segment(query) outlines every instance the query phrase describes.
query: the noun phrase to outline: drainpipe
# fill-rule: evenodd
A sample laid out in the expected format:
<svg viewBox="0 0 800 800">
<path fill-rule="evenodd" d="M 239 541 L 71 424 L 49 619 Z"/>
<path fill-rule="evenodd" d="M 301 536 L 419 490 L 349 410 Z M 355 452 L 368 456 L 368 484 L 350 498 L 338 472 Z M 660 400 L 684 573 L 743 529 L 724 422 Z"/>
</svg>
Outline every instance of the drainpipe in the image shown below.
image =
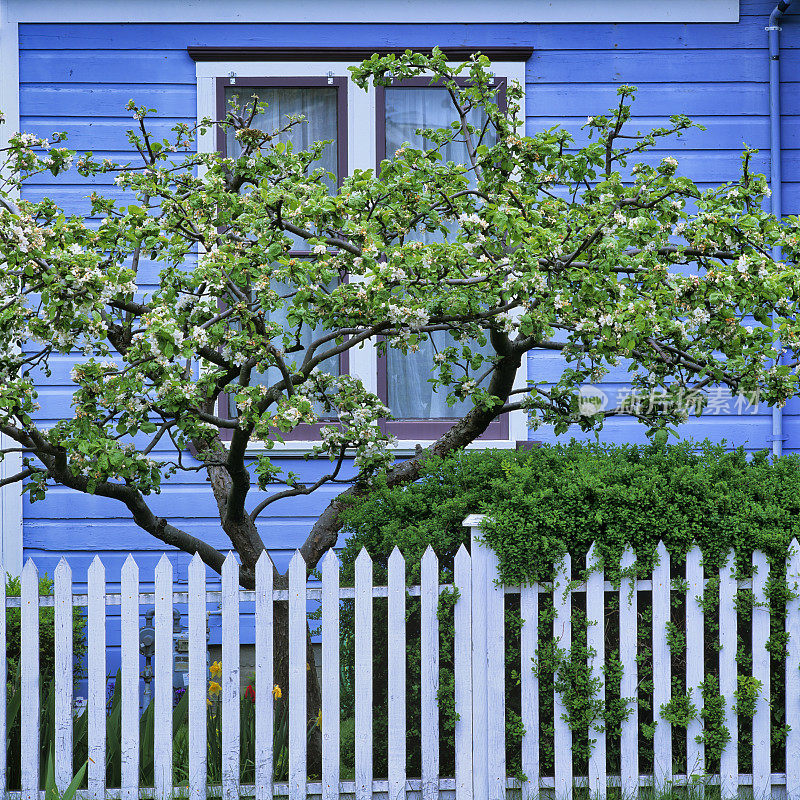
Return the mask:
<svg viewBox="0 0 800 800">
<path fill-rule="evenodd" d="M 771 209 L 773 215 L 780 219 L 782 215 L 781 131 L 780 82 L 780 30 L 779 21 L 793 0 L 780 0 L 770 15 L 767 28 L 769 43 L 769 104 L 770 126 L 770 169 Z M 772 445 L 772 455 L 779 458 L 783 452 L 783 443 L 787 438 L 783 432 L 783 415 L 781 407 L 772 407 L 772 434 L 768 438 Z M 771 254 L 775 261 L 780 260 L 781 254 L 780 248 L 774 247 Z M 776 364 L 780 362 L 779 355 Z"/>
</svg>

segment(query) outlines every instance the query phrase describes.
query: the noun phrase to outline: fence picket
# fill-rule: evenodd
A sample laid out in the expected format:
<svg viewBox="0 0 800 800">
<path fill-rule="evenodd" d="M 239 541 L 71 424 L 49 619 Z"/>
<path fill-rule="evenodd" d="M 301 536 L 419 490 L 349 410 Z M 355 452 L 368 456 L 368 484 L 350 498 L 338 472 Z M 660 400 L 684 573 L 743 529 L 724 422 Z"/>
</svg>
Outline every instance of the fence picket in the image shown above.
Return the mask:
<svg viewBox="0 0 800 800">
<path fill-rule="evenodd" d="M 505 675 L 504 588 L 496 583 L 499 579 L 498 556 L 491 548 L 487 548 L 486 628 L 487 676 L 487 708 L 488 748 L 487 767 L 489 783 L 489 799 L 494 800 L 502 800 L 506 799 L 505 728 Z"/>
<path fill-rule="evenodd" d="M 726 562 L 720 570 L 719 595 L 719 691 L 725 699 L 725 727 L 731 734 L 720 755 L 720 776 L 721 798 L 735 798 L 738 794 L 739 779 L 738 760 L 738 717 L 734 707 L 734 697 L 738 687 L 736 654 L 737 650 L 737 621 L 736 602 L 737 586 L 735 578 L 735 559 L 732 549 L 728 554 Z"/>
<path fill-rule="evenodd" d="M 307 670 L 308 666 L 306 636 L 307 627 L 306 588 L 306 565 L 300 551 L 295 551 L 289 566 L 289 800 L 304 800 L 306 795 L 307 743 Z"/>
<path fill-rule="evenodd" d="M 20 716 L 20 760 L 21 787 L 23 800 L 38 800 L 39 785 L 40 709 L 39 665 L 39 572 L 33 561 L 29 557 L 22 571 L 20 593 L 21 610 L 20 615 L 20 665 L 21 669 L 20 684 L 21 697 Z"/>
<path fill-rule="evenodd" d="M 797 593 L 800 588 L 800 548 L 796 539 L 792 539 L 787 566 L 787 584 L 794 596 L 787 601 L 786 608 L 787 656 L 785 664 L 785 717 L 786 721 L 800 719 L 800 598 Z M 786 793 L 789 800 L 796 800 L 800 795 L 800 725 L 792 724 L 787 734 L 786 745 Z"/>
<path fill-rule="evenodd" d="M 520 613 L 523 620 L 520 635 L 520 673 L 521 715 L 525 730 L 522 738 L 521 747 L 522 770 L 527 779 L 523 787 L 522 794 L 523 800 L 538 800 L 540 775 L 539 714 L 539 685 L 533 669 L 538 647 L 539 627 L 538 623 L 539 609 L 539 593 L 537 585 L 521 586 Z"/>
<path fill-rule="evenodd" d="M 54 709 L 55 737 L 54 744 L 55 754 L 54 775 L 56 786 L 59 792 L 64 793 L 72 778 L 73 765 L 72 718 L 73 684 L 73 618 L 72 595 L 72 573 L 66 559 L 61 557 L 54 573 L 54 657 L 55 676 Z"/>
<path fill-rule="evenodd" d="M 471 658 L 471 559 L 463 543 L 459 548 L 454 560 L 454 583 L 459 595 L 454 611 L 454 655 L 455 709 L 458 718 L 455 724 L 455 760 L 456 800 L 472 800 L 472 681 Z"/>
<path fill-rule="evenodd" d="M 480 541 L 480 524 L 482 519 L 481 515 L 473 515 L 465 520 L 464 525 L 470 527 L 471 540 L 472 590 L 471 616 L 472 620 L 472 688 L 473 707 L 472 714 L 473 739 L 472 743 L 473 793 L 475 800 L 489 798 L 488 741 L 488 707 L 486 690 L 487 682 L 487 609 L 489 585 L 487 575 L 489 550 Z"/>
<path fill-rule="evenodd" d="M 88 591 L 87 626 L 87 667 L 88 689 L 87 708 L 88 720 L 88 754 L 87 785 L 90 795 L 95 798 L 104 798 L 106 779 L 106 693 L 107 689 L 106 658 L 105 568 L 99 557 L 95 556 L 87 571 Z"/>
<path fill-rule="evenodd" d="M 667 624 L 670 619 L 671 576 L 670 567 L 670 556 L 664 544 L 661 540 L 657 548 L 658 562 L 654 568 L 652 578 L 652 647 L 653 669 L 653 714 L 655 729 L 653 741 L 654 755 L 654 770 L 653 781 L 657 790 L 665 790 L 672 784 L 672 734 L 671 725 L 664 717 L 660 708 L 670 702 L 672 681 L 671 658 L 667 635 Z"/>
<path fill-rule="evenodd" d="M 421 560 L 421 612 L 420 616 L 421 636 L 420 640 L 421 656 L 421 739 L 422 761 L 422 800 L 433 800 L 438 797 L 439 761 L 439 711 L 437 697 L 439 682 L 438 590 L 438 560 L 432 548 L 428 546 Z"/>
<path fill-rule="evenodd" d="M 121 746 L 121 792 L 122 800 L 136 800 L 138 796 L 139 772 L 139 599 L 139 568 L 130 553 L 124 562 L 121 572 L 121 617 L 120 624 L 121 660 L 120 679 L 123 683 L 120 688 L 121 714 L 120 724 Z"/>
<path fill-rule="evenodd" d="M 2 600 L 2 613 L 0 613 L 0 647 L 7 653 L 6 644 L 7 635 L 6 626 L 6 582 L 5 577 L 6 573 L 3 565 L 0 560 L 0 600 Z M 7 747 L 0 744 L 0 797 L 4 797 L 6 792 L 7 760 Z M 0 743 L 7 743 L 7 702 L 0 702 Z M 7 686 L 8 678 L 7 658 L 0 659 L 0 686 Z"/>
<path fill-rule="evenodd" d="M 769 602 L 765 592 L 768 575 L 768 562 L 764 553 L 757 551 L 753 553 L 752 561 L 754 572 L 752 582 L 754 605 L 752 613 L 752 665 L 753 677 L 761 684 L 755 704 L 755 711 L 752 722 L 753 756 L 752 755 L 753 795 L 755 800 L 770 796 L 771 790 L 770 759 L 770 655 L 767 649 L 767 641 L 770 633 Z"/>
<path fill-rule="evenodd" d="M 703 731 L 702 719 L 701 715 L 703 708 L 702 684 L 705 678 L 704 655 L 704 616 L 702 604 L 704 592 L 702 558 L 700 549 L 695 545 L 688 551 L 686 559 L 686 576 L 687 588 L 685 612 L 686 632 L 686 689 L 697 711 L 696 717 L 688 723 L 686 732 L 687 740 L 687 775 L 701 777 L 705 776 L 705 755 L 703 742 L 698 740 Z M 699 797 L 703 796 L 703 787 L 702 782 L 695 787 Z"/>
<path fill-rule="evenodd" d="M 561 693 L 555 691 L 554 703 L 555 791 L 556 798 L 567 800 L 572 797 L 573 776 L 572 769 L 572 732 L 564 718 L 567 712 Z M 553 634 L 557 646 L 569 656 L 571 648 L 571 593 L 569 585 L 571 574 L 571 558 L 566 554 L 556 569 L 553 592 L 554 615 Z"/>
<path fill-rule="evenodd" d="M 621 754 L 620 758 L 621 772 L 621 796 L 630 800 L 637 800 L 639 791 L 638 732 L 638 666 L 636 661 L 638 632 L 638 583 L 634 572 L 636 561 L 634 551 L 628 546 L 623 553 L 620 566 L 623 573 L 619 591 L 619 640 L 621 669 L 620 696 L 627 700 L 630 712 L 621 724 Z"/>
<path fill-rule="evenodd" d="M 189 739 L 189 800 L 205 800 L 207 777 L 207 700 L 206 601 L 206 567 L 199 554 L 195 553 L 190 563 L 188 573 L 189 588 L 188 627 L 189 697 L 188 701 Z"/>
<path fill-rule="evenodd" d="M 154 617 L 155 639 L 153 711 L 154 743 L 154 787 L 156 800 L 170 800 L 172 792 L 172 758 L 173 640 L 173 568 L 169 559 L 165 553 L 158 562 L 155 572 L 155 610 Z"/>
<path fill-rule="evenodd" d="M 274 745 L 273 739 L 274 717 L 274 671 L 273 667 L 274 631 L 274 610 L 273 601 L 274 565 L 267 552 L 263 550 L 256 564 L 255 641 L 255 678 L 256 682 L 255 715 L 255 800 L 273 800 Z"/>
<path fill-rule="evenodd" d="M 598 559 L 594 543 L 587 554 L 587 567 L 592 569 L 587 581 L 586 596 L 587 622 L 587 646 L 590 652 L 589 663 L 592 678 L 598 683 L 597 701 L 605 707 L 605 685 L 603 669 L 605 661 L 605 595 L 603 570 L 593 569 Z M 598 728 L 589 730 L 589 739 L 596 739 L 590 755 L 589 768 L 589 796 L 595 800 L 604 800 L 607 792 L 606 749 L 606 736 L 603 720 L 598 718 L 594 721 Z"/>
<path fill-rule="evenodd" d="M 389 797 L 393 800 L 404 800 L 406 776 L 406 677 L 405 560 L 396 546 L 388 559 L 388 597 L 387 606 L 388 657 L 387 661 L 388 683 L 388 782 Z M 425 641 L 423 636 L 421 658 L 425 658 Z M 425 715 L 423 711 L 423 727 L 425 724 Z M 435 588 L 438 596 L 438 580 Z M 423 732 L 423 755 L 425 734 Z M 425 765 L 423 761 L 423 784 Z"/>
<path fill-rule="evenodd" d="M 372 641 L 373 619 L 372 584 L 372 559 L 363 547 L 355 562 L 355 794 L 356 800 L 371 800 L 373 775 L 372 766 L 372 733 L 373 729 L 372 710 L 373 654 Z"/>
<path fill-rule="evenodd" d="M 339 559 L 331 548 L 323 559 L 322 572 L 322 663 L 323 669 L 322 692 L 322 800 L 339 800 L 340 764 L 340 608 L 339 594 L 340 572 Z"/>
<path fill-rule="evenodd" d="M 240 648 L 239 625 L 239 564 L 230 550 L 222 565 L 222 663 L 221 704 L 222 788 L 224 800 L 239 800 L 240 768 Z"/>
</svg>

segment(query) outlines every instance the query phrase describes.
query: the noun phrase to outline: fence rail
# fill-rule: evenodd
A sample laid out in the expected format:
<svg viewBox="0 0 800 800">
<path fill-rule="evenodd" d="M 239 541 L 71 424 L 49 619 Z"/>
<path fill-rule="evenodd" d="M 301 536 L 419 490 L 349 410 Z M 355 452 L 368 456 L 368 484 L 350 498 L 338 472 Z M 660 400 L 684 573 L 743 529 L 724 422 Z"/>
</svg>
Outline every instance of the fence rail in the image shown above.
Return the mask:
<svg viewBox="0 0 800 800">
<path fill-rule="evenodd" d="M 754 797 L 769 796 L 775 786 L 792 798 L 800 796 L 800 723 L 786 733 L 784 772 L 772 772 L 771 750 L 768 562 L 762 552 L 753 554 L 753 579 L 735 579 L 732 553 L 718 575 L 706 577 L 697 547 L 687 554 L 681 587 L 675 588 L 668 550 L 660 543 L 657 563 L 649 580 L 633 579 L 634 553 L 623 554 L 621 583 L 612 583 L 597 569 L 583 583 L 573 582 L 569 556 L 558 566 L 553 583 L 518 587 L 497 586 L 497 556 L 479 542 L 480 517 L 470 517 L 471 553 L 462 547 L 454 559 L 452 584 L 439 584 L 439 561 L 430 547 L 421 560 L 419 586 L 406 586 L 406 561 L 396 549 L 388 560 L 386 586 L 374 586 L 372 560 L 364 550 L 356 559 L 354 587 L 340 587 L 339 561 L 331 551 L 321 563 L 321 585 L 308 587 L 306 566 L 298 551 L 290 561 L 287 590 L 273 587 L 273 565 L 265 553 L 257 564 L 254 591 L 239 589 L 237 561 L 230 554 L 222 567 L 222 590 L 207 590 L 205 566 L 196 555 L 189 566 L 188 589 L 175 591 L 171 563 L 165 555 L 155 569 L 155 591 L 140 591 L 139 568 L 130 555 L 122 568 L 119 593 L 106 593 L 106 573 L 99 557 L 89 566 L 87 594 L 73 594 L 71 568 L 63 559 L 55 571 L 53 596 L 38 596 L 39 575 L 32 560 L 23 567 L 20 598 L 3 598 L 6 608 L 20 608 L 20 791 L 6 791 L 6 750 L 0 747 L 1 792 L 12 800 L 43 800 L 40 750 L 39 608 L 54 607 L 55 665 L 54 684 L 54 777 L 62 792 L 73 778 L 73 607 L 87 609 L 87 787 L 78 797 L 117 800 L 254 796 L 258 800 L 281 796 L 330 800 L 341 796 L 473 800 L 498 800 L 509 792 L 526 799 L 544 792 L 561 799 L 586 786 L 592 798 L 603 799 L 609 787 L 620 787 L 623 797 L 635 797 L 641 787 L 675 785 L 719 786 L 722 798 L 734 798 L 740 786 L 752 787 Z M 603 702 L 607 688 L 606 631 L 612 594 L 619 633 L 619 693 L 631 711 L 620 723 L 618 768 L 610 775 L 607 735 L 601 724 L 593 731 L 587 774 L 575 774 L 567 697 L 541 683 L 534 669 L 542 638 L 552 636 L 562 650 L 570 650 L 576 607 L 586 610 L 586 666 Z M 173 786 L 173 607 L 186 605 L 188 620 L 188 781 Z M 209 602 L 222 606 L 221 704 L 221 784 L 208 785 L 206 614 Z M 240 604 L 255 605 L 254 783 L 242 783 L 240 767 Z M 685 727 L 685 769 L 676 770 L 672 747 L 678 735 L 660 709 L 672 700 L 673 657 L 668 633 L 674 596 L 683 595 L 686 659 L 680 676 L 699 713 Z M 454 590 L 453 685 L 455 710 L 454 775 L 441 775 L 439 595 Z M 739 637 L 736 597 L 739 591 L 753 592 L 752 620 L 748 632 L 756 691 L 748 772 L 739 772 L 737 704 Z M 274 697 L 274 639 L 274 602 L 288 603 L 288 780 L 274 781 Z M 120 787 L 106 787 L 107 606 L 120 606 Z M 512 600 L 519 607 L 519 706 L 524 729 L 518 749 L 525 781 L 507 776 L 505 608 Z M 139 625 L 142 606 L 154 606 L 153 785 L 139 786 L 141 750 Z M 311 781 L 308 776 L 307 637 L 309 600 L 321 601 L 321 775 Z M 354 648 L 354 777 L 341 776 L 341 601 L 352 601 Z M 407 598 L 419 598 L 420 775 L 407 775 Z M 637 702 L 640 686 L 638 642 L 643 636 L 640 609 L 644 603 L 651 611 L 648 633 L 652 649 L 653 770 L 643 775 L 639 759 L 642 731 Z M 703 741 L 702 686 L 710 666 L 718 677 L 727 729 L 733 733 L 722 750 L 718 769 L 711 775 Z M 800 597 L 787 602 L 784 704 L 788 723 L 800 717 Z M 374 665 L 386 658 L 387 757 L 385 775 L 374 776 Z M 710 578 L 719 596 L 719 649 L 716 664 L 709 666 L 705 637 L 709 630 L 702 603 Z M 543 774 L 544 709 L 552 701 L 553 774 Z M 374 607 L 384 598 L 388 637 L 381 651 L 373 651 Z M 794 541 L 786 572 L 791 587 L 800 582 L 800 549 Z M 0 741 L 7 740 L 6 704 L 0 704 Z M 0 642 L 6 644 L 5 615 L 0 615 Z M 552 604 L 552 617 L 542 617 L 542 603 Z"/>
</svg>

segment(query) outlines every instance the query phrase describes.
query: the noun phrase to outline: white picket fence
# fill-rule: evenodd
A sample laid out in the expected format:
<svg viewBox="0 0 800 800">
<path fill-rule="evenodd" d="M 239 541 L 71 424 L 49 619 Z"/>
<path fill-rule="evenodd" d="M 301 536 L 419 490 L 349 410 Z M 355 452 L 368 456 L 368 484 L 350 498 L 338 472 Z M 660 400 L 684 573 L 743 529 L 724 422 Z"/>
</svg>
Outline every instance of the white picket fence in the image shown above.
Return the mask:
<svg viewBox="0 0 800 800">
<path fill-rule="evenodd" d="M 56 783 L 63 790 L 72 778 L 73 677 L 72 668 L 72 606 L 86 607 L 88 630 L 88 790 L 79 794 L 88 798 L 203 798 L 214 793 L 230 800 L 249 795 L 261 800 L 281 795 L 297 800 L 315 795 L 327 800 L 349 795 L 361 800 L 374 797 L 473 800 L 498 800 L 506 796 L 571 798 L 574 787 L 588 787 L 590 796 L 602 800 L 610 787 L 621 787 L 623 799 L 636 797 L 640 787 L 691 782 L 692 775 L 673 775 L 671 724 L 656 714 L 654 774 L 640 775 L 638 714 L 630 714 L 621 727 L 621 774 L 607 774 L 605 731 L 594 732 L 588 776 L 573 776 L 572 741 L 562 698 L 555 692 L 555 777 L 540 775 L 540 686 L 531 666 L 537 647 L 540 596 L 552 595 L 555 611 L 553 633 L 562 648 L 570 648 L 572 598 L 584 593 L 592 673 L 603 687 L 605 594 L 618 591 L 622 698 L 637 695 L 637 605 L 640 592 L 652 592 L 653 707 L 659 709 L 671 696 L 671 662 L 666 633 L 671 597 L 670 558 L 663 545 L 651 580 L 624 579 L 617 588 L 595 570 L 584 585 L 569 584 L 570 558 L 560 565 L 554 584 L 519 587 L 497 586 L 497 557 L 478 542 L 481 516 L 464 521 L 472 530 L 471 556 L 463 546 L 456 555 L 453 586 L 439 586 L 437 556 L 429 548 L 421 562 L 421 586 L 405 586 L 405 560 L 396 549 L 388 563 L 388 586 L 374 586 L 371 558 L 363 551 L 356 561 L 355 587 L 339 587 L 339 559 L 331 552 L 323 560 L 321 586 L 308 586 L 306 566 L 298 552 L 289 564 L 289 590 L 273 589 L 273 565 L 265 553 L 257 564 L 255 592 L 239 589 L 237 561 L 229 555 L 222 570 L 222 592 L 206 590 L 206 568 L 197 556 L 191 561 L 187 591 L 175 591 L 171 563 L 163 556 L 155 571 L 155 593 L 140 593 L 138 567 L 131 556 L 123 564 L 120 594 L 107 593 L 103 563 L 96 557 L 88 572 L 88 595 L 73 594 L 70 568 L 63 559 L 56 570 L 53 596 L 38 597 L 38 570 L 30 560 L 23 570 L 21 598 L 4 598 L 6 607 L 21 606 L 21 791 L 5 792 L 5 748 L 0 748 L 1 794 L 12 800 L 41 800 L 39 767 L 39 606 L 55 605 L 55 651 Z M 764 555 L 754 554 L 755 577 L 736 583 L 732 554 L 719 576 L 720 691 L 726 699 L 726 727 L 734 733 L 722 754 L 720 775 L 706 775 L 699 717 L 686 730 L 689 769 L 707 785 L 719 784 L 723 798 L 735 797 L 740 786 L 752 787 L 753 796 L 800 794 L 800 598 L 791 599 L 788 610 L 789 651 L 785 666 L 787 722 L 794 723 L 786 742 L 786 773 L 770 773 L 770 661 L 766 646 L 770 622 L 764 591 L 769 569 Z M 751 589 L 755 600 L 752 617 L 752 676 L 762 683 L 752 723 L 752 773 L 739 774 L 735 714 L 737 622 L 734 600 L 738 589 Z M 519 594 L 522 619 L 520 689 L 524 736 L 520 745 L 525 783 L 506 776 L 504 620 L 505 595 Z M 439 640 L 437 614 L 439 592 L 454 586 L 460 594 L 454 608 L 455 742 L 455 777 L 441 777 L 439 766 Z M 172 786 L 173 603 L 188 604 L 189 648 L 189 788 Z M 289 601 L 289 783 L 273 784 L 273 696 L 262 687 L 273 687 L 273 601 Z M 240 698 L 239 603 L 255 601 L 256 754 L 255 785 L 240 785 Z M 155 605 L 154 787 L 139 787 L 139 606 Z M 207 787 L 207 712 L 206 611 L 208 603 L 222 603 L 222 786 Z M 322 602 L 322 782 L 307 781 L 306 635 L 308 599 Z M 121 607 L 121 790 L 105 786 L 106 698 L 106 606 Z M 373 655 L 373 598 L 388 598 L 388 780 L 373 780 Z M 355 781 L 340 781 L 340 600 L 355 600 Z M 406 597 L 420 597 L 421 699 L 421 776 L 406 775 Z M 699 685 L 704 678 L 704 619 L 699 602 L 705 586 L 699 549 L 694 548 L 686 560 L 686 682 L 698 711 L 702 703 Z M 788 569 L 790 586 L 800 583 L 800 550 L 795 542 Z M 6 740 L 6 705 L 0 702 L 0 743 Z M 0 615 L 0 641 L 5 644 L 5 615 Z M 633 552 L 625 552 L 623 568 L 634 564 Z"/>
</svg>

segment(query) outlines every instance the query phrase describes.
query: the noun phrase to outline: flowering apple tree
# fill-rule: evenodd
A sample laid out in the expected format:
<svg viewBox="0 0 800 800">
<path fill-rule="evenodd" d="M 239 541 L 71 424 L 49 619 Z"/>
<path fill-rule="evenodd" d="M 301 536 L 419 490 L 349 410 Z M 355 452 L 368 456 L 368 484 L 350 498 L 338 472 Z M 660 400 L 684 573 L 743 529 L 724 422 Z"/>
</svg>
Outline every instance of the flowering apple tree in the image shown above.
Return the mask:
<svg viewBox="0 0 800 800">
<path fill-rule="evenodd" d="M 175 125 L 172 138 L 157 141 L 147 128 L 152 110 L 130 103 L 137 128 L 128 135 L 139 161 L 129 164 L 74 155 L 57 135 L 50 141 L 22 133 L 5 148 L 0 210 L 0 430 L 23 457 L 23 471 L 12 477 L 36 501 L 56 484 L 118 500 L 143 530 L 220 570 L 224 555 L 205 540 L 153 512 L 147 502 L 175 472 L 198 471 L 208 476 L 224 532 L 241 557 L 243 584 L 250 585 L 262 545 L 257 518 L 269 505 L 348 477 L 348 486 L 315 523 L 301 551 L 310 567 L 336 542 L 342 497 L 368 492 L 373 475 L 384 470 L 390 484 L 412 481 L 427 453 L 442 455 L 473 442 L 500 415 L 524 409 L 533 425 L 597 427 L 621 408 L 586 410 L 580 387 L 600 380 L 615 364 L 628 363 L 634 388 L 660 391 L 668 401 L 636 412 L 653 429 L 681 422 L 687 410 L 677 399 L 722 385 L 780 405 L 797 391 L 797 304 L 800 293 L 798 219 L 777 220 L 761 208 L 769 191 L 764 178 L 749 169 L 753 150 L 743 152 L 741 174 L 730 182 L 704 192 L 678 172 L 678 161 L 647 154 L 693 124 L 680 114 L 653 131 L 636 131 L 630 120 L 634 88 L 621 86 L 617 107 L 586 122 L 590 143 L 576 148 L 568 132 L 554 128 L 526 137 L 520 127 L 521 88 L 511 84 L 502 103 L 486 57 L 478 56 L 455 68 L 437 51 L 372 57 L 351 73 L 359 86 L 428 75 L 448 90 L 453 102 L 453 126 L 424 132 L 425 149 L 404 145 L 383 162 L 378 172 L 356 170 L 331 190 L 331 178 L 319 165 L 323 142 L 302 150 L 252 124 L 259 106 L 233 107 L 224 120 Z M 431 365 L 431 382 L 453 401 L 469 399 L 469 409 L 439 439 L 407 460 L 394 460 L 385 404 L 357 378 L 328 368 L 337 355 L 365 346 L 411 354 L 435 331 L 447 334 Z M 127 200 L 91 194 L 91 220 L 65 214 L 53 200 L 17 200 L 29 179 L 46 170 L 60 176 L 71 168 L 85 177 L 113 173 Z M 72 413 L 49 428 L 38 424 L 36 375 L 47 371 L 54 354 L 74 354 Z M 331 463 L 312 484 L 285 470 L 273 446 L 302 425 L 317 436 L 310 456 Z M 564 368 L 557 383 L 514 383 L 524 358 L 541 349 L 560 351 Z M 217 126 L 233 131 L 240 155 L 196 152 L 197 132 Z M 448 162 L 440 154 L 451 141 L 466 149 L 467 163 Z M 143 263 L 158 265 L 157 286 L 145 286 Z M 292 254 L 299 240 L 312 257 Z M 287 118 L 285 132 L 304 119 Z"/>
</svg>

